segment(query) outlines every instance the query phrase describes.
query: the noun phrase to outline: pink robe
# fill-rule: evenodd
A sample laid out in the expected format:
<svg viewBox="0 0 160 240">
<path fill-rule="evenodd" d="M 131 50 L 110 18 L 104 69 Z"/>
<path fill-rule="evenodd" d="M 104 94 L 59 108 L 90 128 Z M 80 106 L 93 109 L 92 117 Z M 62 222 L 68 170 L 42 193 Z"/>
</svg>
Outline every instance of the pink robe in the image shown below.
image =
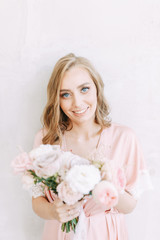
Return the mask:
<svg viewBox="0 0 160 240">
<path fill-rule="evenodd" d="M 147 183 L 147 179 L 145 182 L 143 176 L 143 186 L 141 183 L 141 176 L 147 172 L 143 156 L 137 139 L 133 131 L 129 128 L 118 124 L 112 123 L 110 128 L 104 128 L 101 134 L 97 148 L 90 156 L 92 158 L 106 158 L 106 160 L 114 161 L 117 166 L 124 168 L 127 180 L 126 190 L 132 194 L 137 199 L 141 193 L 148 188 Z M 118 212 L 116 208 L 112 209 L 111 211 L 101 212 L 97 214 L 94 214 L 94 204 L 91 200 L 87 202 L 83 206 L 86 219 L 87 236 L 86 240 L 127 240 L 128 236 L 126 227 L 125 222 L 125 218 L 124 214 Z M 61 224 L 56 220 L 47 220 L 45 224 L 43 235 L 43 240 L 73 240 L 73 232 L 67 233 L 63 233 L 61 230 Z M 37 134 L 35 138 L 34 147 L 36 147 L 42 144 L 43 132 L 41 129 Z M 63 141 L 62 149 L 65 150 L 65 142 Z"/>
</svg>

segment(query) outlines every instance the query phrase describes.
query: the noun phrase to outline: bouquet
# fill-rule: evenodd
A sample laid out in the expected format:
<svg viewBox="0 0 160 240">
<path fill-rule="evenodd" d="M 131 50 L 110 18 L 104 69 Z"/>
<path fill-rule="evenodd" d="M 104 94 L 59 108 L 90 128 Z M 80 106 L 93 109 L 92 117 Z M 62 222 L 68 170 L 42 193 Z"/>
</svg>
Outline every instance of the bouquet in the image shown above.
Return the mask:
<svg viewBox="0 0 160 240">
<path fill-rule="evenodd" d="M 118 192 L 123 191 L 125 187 L 126 182 L 124 172 L 122 168 L 116 168 L 111 164 L 111 160 L 109 161 L 105 161 L 101 159 L 98 160 L 86 159 L 83 158 L 70 152 L 66 152 L 61 150 L 59 145 L 51 145 L 47 144 L 45 145 L 41 145 L 37 148 L 28 153 L 24 152 L 20 154 L 12 161 L 11 165 L 13 168 L 15 173 L 21 175 L 23 184 L 25 188 L 30 189 L 39 184 L 43 190 L 47 189 L 52 191 L 60 200 L 69 205 L 72 205 L 88 196 L 92 195 L 95 202 L 106 205 L 109 208 L 113 207 L 117 204 L 118 200 Z M 64 231 L 68 232 L 72 229 L 75 233 L 76 227 L 79 219 L 78 217 L 68 222 L 63 223 L 61 228 L 63 232 Z"/>
</svg>

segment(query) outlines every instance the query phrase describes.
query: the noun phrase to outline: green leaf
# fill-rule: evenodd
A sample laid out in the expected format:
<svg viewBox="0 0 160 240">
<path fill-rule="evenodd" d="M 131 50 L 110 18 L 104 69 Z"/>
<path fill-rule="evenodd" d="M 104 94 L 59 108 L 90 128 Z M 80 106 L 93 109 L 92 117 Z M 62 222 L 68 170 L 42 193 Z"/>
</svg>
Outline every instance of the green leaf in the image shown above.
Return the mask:
<svg viewBox="0 0 160 240">
<path fill-rule="evenodd" d="M 28 170 L 28 172 L 30 172 L 34 179 L 34 184 L 41 183 L 42 183 L 46 186 L 47 186 L 49 190 L 51 190 L 56 194 L 58 194 L 57 189 L 56 191 L 58 183 L 56 181 L 58 174 L 57 172 L 55 175 L 54 175 L 47 178 L 40 177 L 36 175 L 36 173 L 32 170 Z"/>
<path fill-rule="evenodd" d="M 74 232 L 75 234 L 75 229 L 76 225 L 75 225 L 73 220 L 71 221 L 72 225 L 72 229 Z"/>
<path fill-rule="evenodd" d="M 70 222 L 69 220 L 66 224 L 66 231 L 67 233 L 70 232 Z"/>
<path fill-rule="evenodd" d="M 75 218 L 72 220 L 75 225 L 77 224 L 77 219 Z"/>
<path fill-rule="evenodd" d="M 61 230 L 64 232 L 65 231 L 66 223 L 63 223 L 61 227 Z"/>
</svg>

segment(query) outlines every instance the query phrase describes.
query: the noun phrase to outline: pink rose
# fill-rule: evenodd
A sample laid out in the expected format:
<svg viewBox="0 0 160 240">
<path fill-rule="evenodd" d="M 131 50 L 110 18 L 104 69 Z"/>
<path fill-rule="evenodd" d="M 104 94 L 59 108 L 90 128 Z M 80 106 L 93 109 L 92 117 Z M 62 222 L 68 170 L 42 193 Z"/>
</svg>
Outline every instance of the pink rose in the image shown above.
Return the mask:
<svg viewBox="0 0 160 240">
<path fill-rule="evenodd" d="M 27 170 L 31 169 L 32 167 L 31 168 L 32 164 L 32 160 L 31 160 L 26 152 L 24 152 L 22 153 L 15 157 L 16 158 L 12 161 L 11 166 L 14 170 L 14 173 L 18 174 L 19 173 L 23 173 Z"/>
<path fill-rule="evenodd" d="M 113 184 L 107 181 L 103 180 L 97 184 L 92 192 L 94 200 L 99 204 L 99 203 L 107 206 L 107 208 L 111 208 L 115 206 L 117 204 L 118 200 L 118 193 L 116 189 Z"/>
<path fill-rule="evenodd" d="M 22 178 L 23 188 L 27 190 L 28 190 L 34 185 L 34 181 L 33 176 L 29 173 L 27 173 L 23 175 Z"/>
<path fill-rule="evenodd" d="M 83 194 L 74 192 L 70 187 L 68 183 L 66 181 L 62 181 L 57 187 L 58 197 L 67 204 L 69 205 L 73 205 L 74 204 L 83 197 Z"/>
<path fill-rule="evenodd" d="M 113 181 L 118 191 L 123 191 L 125 189 L 126 183 L 126 179 L 124 171 L 122 168 L 117 168 L 119 169 L 116 169 L 114 176 L 114 177 Z"/>
</svg>

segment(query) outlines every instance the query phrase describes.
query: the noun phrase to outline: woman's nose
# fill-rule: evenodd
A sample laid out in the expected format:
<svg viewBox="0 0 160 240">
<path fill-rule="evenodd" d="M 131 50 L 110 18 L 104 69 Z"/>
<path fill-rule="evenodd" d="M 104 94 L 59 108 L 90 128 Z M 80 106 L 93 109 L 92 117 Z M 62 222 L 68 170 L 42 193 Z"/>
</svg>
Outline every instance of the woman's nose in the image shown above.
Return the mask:
<svg viewBox="0 0 160 240">
<path fill-rule="evenodd" d="M 80 107 L 82 103 L 82 99 L 80 95 L 79 94 L 75 94 L 77 95 L 74 95 L 73 100 L 73 106 L 76 107 Z"/>
</svg>

